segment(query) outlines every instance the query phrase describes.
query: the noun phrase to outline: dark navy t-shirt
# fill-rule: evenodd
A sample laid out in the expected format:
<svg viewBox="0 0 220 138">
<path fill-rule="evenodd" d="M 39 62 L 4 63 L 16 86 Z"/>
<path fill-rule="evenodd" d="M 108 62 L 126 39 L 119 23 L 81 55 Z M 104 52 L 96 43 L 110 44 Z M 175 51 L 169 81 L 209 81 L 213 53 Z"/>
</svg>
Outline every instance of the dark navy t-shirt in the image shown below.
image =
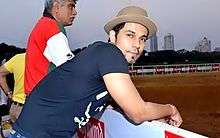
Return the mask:
<svg viewBox="0 0 220 138">
<path fill-rule="evenodd" d="M 31 94 L 28 98 L 20 116 L 14 125 L 15 130 L 31 138 L 67 138 L 72 137 L 76 130 L 86 124 L 89 120 L 89 118 L 102 111 L 106 103 L 110 96 L 104 83 L 103 76 L 109 73 L 124 73 L 128 74 L 128 64 L 122 52 L 115 46 L 111 44 L 102 42 L 97 42 L 92 44 L 87 48 L 71 60 L 65 63 L 50 73 L 34 88 Z"/>
</svg>

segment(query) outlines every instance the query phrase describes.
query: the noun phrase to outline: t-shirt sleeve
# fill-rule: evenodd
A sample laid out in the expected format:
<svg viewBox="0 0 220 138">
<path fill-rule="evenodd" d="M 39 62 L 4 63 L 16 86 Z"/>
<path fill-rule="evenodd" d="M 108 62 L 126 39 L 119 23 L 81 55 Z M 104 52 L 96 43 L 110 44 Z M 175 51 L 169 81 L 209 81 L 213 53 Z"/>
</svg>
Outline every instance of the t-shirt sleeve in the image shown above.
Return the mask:
<svg viewBox="0 0 220 138">
<path fill-rule="evenodd" d="M 13 67 L 13 63 L 14 65 L 16 61 L 16 55 L 13 57 L 8 61 L 4 64 L 4 66 L 8 71 L 8 72 L 12 73 L 14 69 Z"/>
<path fill-rule="evenodd" d="M 44 36 L 47 41 L 46 42 L 47 45 L 43 53 L 46 58 L 51 62 L 57 66 L 59 66 L 68 60 L 72 59 L 74 56 L 69 47 L 68 41 L 66 36 L 60 29 L 55 21 L 46 22 L 45 23 L 43 27 L 44 31 Z M 50 27 L 50 29 L 47 28 Z"/>
<path fill-rule="evenodd" d="M 109 73 L 123 73 L 128 74 L 128 64 L 124 56 L 120 50 L 115 46 L 111 44 L 107 43 L 102 43 L 102 46 L 99 46 L 100 49 L 97 52 L 98 57 L 97 60 L 98 68 L 101 75 L 102 76 L 103 76 Z"/>
<path fill-rule="evenodd" d="M 69 47 L 68 41 L 65 35 L 61 32 L 51 37 L 47 42 L 47 47 L 45 48 L 44 55 L 48 60 L 57 66 L 59 66 L 64 63 L 68 60 L 72 59 L 74 56 Z"/>
</svg>

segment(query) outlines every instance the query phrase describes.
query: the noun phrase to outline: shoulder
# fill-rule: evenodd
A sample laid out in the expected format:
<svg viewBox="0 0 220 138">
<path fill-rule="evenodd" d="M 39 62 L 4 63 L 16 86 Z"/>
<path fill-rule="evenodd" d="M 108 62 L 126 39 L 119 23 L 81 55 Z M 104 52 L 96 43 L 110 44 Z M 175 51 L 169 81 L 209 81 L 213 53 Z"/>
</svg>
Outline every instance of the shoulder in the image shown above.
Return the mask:
<svg viewBox="0 0 220 138">
<path fill-rule="evenodd" d="M 94 45 L 95 51 L 95 58 L 98 69 L 102 77 L 103 75 L 110 73 L 124 73 L 128 74 L 128 65 L 126 60 L 123 54 L 120 49 L 116 46 L 110 43 L 100 42 L 96 42 L 90 47 L 93 47 Z M 96 47 L 98 48 L 95 48 Z"/>
<path fill-rule="evenodd" d="M 9 66 L 10 65 L 14 65 L 14 63 L 19 63 L 23 61 L 25 61 L 25 53 L 21 53 L 23 54 L 17 54 L 13 56 L 10 60 L 5 63 L 5 65 Z"/>
<path fill-rule="evenodd" d="M 109 53 L 109 54 L 114 53 L 122 54 L 121 50 L 114 45 L 110 43 L 101 41 L 98 41 L 94 42 L 95 43 L 89 45 L 88 47 L 91 47 L 95 49 L 100 52 Z"/>
<path fill-rule="evenodd" d="M 95 42 L 91 44 L 90 43 L 88 47 L 92 47 L 90 46 L 94 47 L 101 46 L 105 46 L 109 45 L 109 43 L 101 41 L 97 41 Z"/>
<path fill-rule="evenodd" d="M 56 20 L 52 19 L 48 17 L 41 17 L 38 22 L 39 23 L 49 25 L 56 25 L 57 27 L 57 24 Z"/>
<path fill-rule="evenodd" d="M 11 60 L 24 59 L 25 57 L 25 53 L 20 53 L 22 54 L 17 54 L 10 59 Z"/>
<path fill-rule="evenodd" d="M 97 61 L 102 63 L 102 62 L 114 64 L 120 63 L 118 64 L 123 64 L 127 65 L 127 62 L 121 50 L 116 46 L 110 43 L 108 43 L 99 41 L 97 42 L 96 42 L 89 46 L 89 47 L 93 47 L 94 51 L 93 49 L 95 56 L 96 54 L 95 58 L 96 56 Z"/>
<path fill-rule="evenodd" d="M 30 35 L 30 38 L 29 39 L 37 38 L 37 41 L 42 40 L 43 42 L 46 41 L 53 36 L 60 33 L 61 31 L 61 30 L 56 20 L 52 19 L 48 17 L 41 17 L 35 26 Z"/>
<path fill-rule="evenodd" d="M 56 31 L 60 30 L 58 25 L 56 21 L 57 20 L 52 19 L 48 17 L 41 17 L 36 25 L 36 27 L 50 31 L 51 30 L 58 30 Z"/>
<path fill-rule="evenodd" d="M 12 68 L 13 68 L 15 64 L 13 63 L 15 63 L 17 59 L 17 55 L 14 56 L 9 60 L 3 64 L 4 68 L 8 70 L 10 72 L 12 72 Z"/>
<path fill-rule="evenodd" d="M 20 53 L 22 54 L 17 54 L 13 57 L 17 57 L 24 58 L 26 54 L 27 53 Z"/>
</svg>

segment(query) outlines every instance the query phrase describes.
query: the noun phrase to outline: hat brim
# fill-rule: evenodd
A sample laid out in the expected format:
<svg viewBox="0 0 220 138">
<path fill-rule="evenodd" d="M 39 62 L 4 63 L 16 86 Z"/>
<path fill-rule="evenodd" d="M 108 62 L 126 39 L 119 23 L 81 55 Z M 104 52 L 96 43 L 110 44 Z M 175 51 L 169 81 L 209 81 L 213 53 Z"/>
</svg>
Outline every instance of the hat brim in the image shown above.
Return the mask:
<svg viewBox="0 0 220 138">
<path fill-rule="evenodd" d="M 147 29 L 148 27 L 149 33 L 148 38 L 152 37 L 153 34 L 154 36 L 155 32 L 156 34 L 157 28 L 154 22 L 150 19 L 144 16 L 140 16 L 124 15 L 125 16 L 116 17 L 111 20 L 104 26 L 104 29 L 108 35 L 109 33 L 113 28 L 119 24 L 124 22 L 128 23 L 129 22 L 134 23 L 138 23 L 146 27 Z"/>
</svg>

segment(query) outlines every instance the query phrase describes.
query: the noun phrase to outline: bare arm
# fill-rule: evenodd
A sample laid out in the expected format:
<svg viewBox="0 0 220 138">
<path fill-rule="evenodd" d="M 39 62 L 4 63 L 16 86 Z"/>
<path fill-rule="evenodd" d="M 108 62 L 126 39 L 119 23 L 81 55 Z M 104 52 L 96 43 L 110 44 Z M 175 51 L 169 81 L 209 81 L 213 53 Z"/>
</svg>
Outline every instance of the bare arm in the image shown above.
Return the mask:
<svg viewBox="0 0 220 138">
<path fill-rule="evenodd" d="M 8 75 L 10 73 L 4 66 L 3 64 L 0 68 L 0 86 L 6 95 L 7 95 L 10 99 L 12 95 L 10 95 L 12 94 L 8 92 L 12 92 L 11 91 L 8 85 L 7 86 L 6 75 Z"/>
<path fill-rule="evenodd" d="M 108 90 L 112 97 L 123 110 L 130 119 L 137 123 L 143 123 L 141 122 L 152 120 L 159 119 L 171 116 L 175 113 L 175 115 L 178 111 L 171 106 L 169 105 L 165 105 L 148 102 L 144 102 L 142 98 L 140 96 L 138 92 L 130 78 L 131 77 L 127 74 L 121 73 L 110 73 L 103 76 L 104 80 Z M 183 123 L 182 122 L 180 115 L 178 113 L 178 120 L 181 120 L 177 123 L 179 124 Z"/>
</svg>

